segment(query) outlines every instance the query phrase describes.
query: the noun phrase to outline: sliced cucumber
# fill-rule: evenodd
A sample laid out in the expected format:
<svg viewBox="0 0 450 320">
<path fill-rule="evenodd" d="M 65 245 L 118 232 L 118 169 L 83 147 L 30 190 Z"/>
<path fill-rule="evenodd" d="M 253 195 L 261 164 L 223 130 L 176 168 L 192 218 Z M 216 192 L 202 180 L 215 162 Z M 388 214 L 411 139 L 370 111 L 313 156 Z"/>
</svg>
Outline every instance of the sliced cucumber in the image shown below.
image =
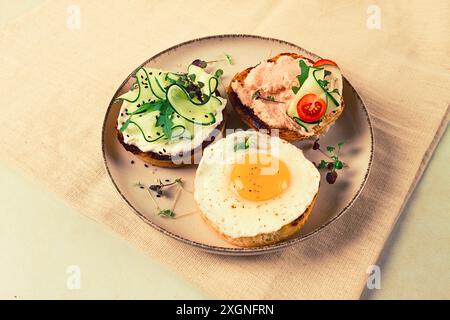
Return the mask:
<svg viewBox="0 0 450 320">
<path fill-rule="evenodd" d="M 156 118 L 159 114 L 159 111 L 154 111 L 138 115 L 132 115 L 129 119 L 130 123 L 123 132 L 124 135 L 129 136 L 140 135 L 148 142 L 154 142 L 164 137 L 164 133 L 162 128 L 156 126 Z"/>
<path fill-rule="evenodd" d="M 336 106 L 340 106 L 341 97 L 343 88 L 342 75 L 340 70 L 339 67 L 332 65 L 324 65 L 323 67 L 325 71 L 326 71 L 330 72 L 332 76 L 335 80 L 334 86 L 330 87 L 328 91 L 329 95 L 334 98 L 333 102 Z"/>
<path fill-rule="evenodd" d="M 123 132 L 124 135 L 132 136 L 133 135 L 142 135 L 143 139 L 148 142 L 155 142 L 162 139 L 166 139 L 163 128 L 156 125 L 157 119 L 160 113 L 158 110 L 140 115 L 139 114 L 130 116 L 129 120 L 129 124 Z M 192 139 L 193 137 L 194 129 L 193 124 L 175 113 L 170 117 L 173 123 L 172 128 L 172 135 L 170 139 L 173 140 L 179 138 L 183 138 Z"/>
<path fill-rule="evenodd" d="M 328 90 L 319 83 L 319 80 L 324 80 L 324 72 L 323 68 L 322 70 L 317 69 L 319 70 L 314 70 L 312 74 L 314 79 L 321 88 L 325 94 L 326 94 L 329 99 L 335 106 L 335 107 L 339 106 L 339 104 L 335 98 L 328 92 Z M 332 110 L 328 110 L 332 108 L 332 106 L 329 106 L 327 102 L 327 112 L 331 111 Z M 316 76 L 317 73 L 321 73 L 317 75 Z"/>
<path fill-rule="evenodd" d="M 195 73 L 196 83 L 205 81 L 205 86 L 202 87 L 202 92 L 208 95 L 208 99 L 204 102 L 194 101 L 191 99 L 185 89 L 177 84 L 171 84 L 181 76 L 175 73 L 168 73 L 158 69 L 144 67 L 146 68 L 139 68 L 136 72 L 136 78 L 137 88 L 126 93 L 120 96 L 117 100 L 122 101 L 122 109 L 129 116 L 126 121 L 122 123 L 120 130 L 126 137 L 132 137 L 136 135 L 150 143 L 168 139 L 172 140 L 177 139 L 193 139 L 194 133 L 194 125 L 198 124 L 203 126 L 212 124 L 216 122 L 215 115 L 218 108 L 223 102 L 212 94 L 217 88 L 218 81 L 215 77 L 208 74 L 202 69 L 197 67 L 190 70 Z M 166 137 L 164 133 L 164 128 L 158 124 L 158 119 L 160 115 L 160 108 L 157 107 L 158 102 L 163 103 L 166 98 L 174 112 L 170 116 L 172 133 L 171 137 Z M 157 102 L 152 104 L 149 102 Z"/>
<path fill-rule="evenodd" d="M 320 71 L 323 78 L 324 72 L 323 70 L 318 70 L 311 68 L 309 74 L 307 78 L 301 87 L 296 94 L 294 98 L 291 102 L 287 110 L 287 113 L 291 118 L 298 117 L 297 109 L 297 105 L 300 99 L 305 95 L 311 93 L 318 95 L 321 98 L 325 100 L 325 94 L 322 88 L 315 79 L 312 72 Z M 316 75 L 320 77 L 320 74 Z"/>
<path fill-rule="evenodd" d="M 166 74 L 165 79 L 166 83 L 173 83 L 180 79 L 181 75 L 176 73 L 170 72 Z"/>
<path fill-rule="evenodd" d="M 292 101 L 287 110 L 287 115 L 291 117 L 296 123 L 302 126 L 305 130 L 309 132 L 316 125 L 322 121 L 322 119 L 314 123 L 308 123 L 300 119 L 297 112 L 297 105 L 299 101 L 304 95 L 312 93 L 315 94 L 326 102 L 327 109 L 324 116 L 332 112 L 339 106 L 340 92 L 338 87 L 338 93 L 334 92 L 330 92 L 325 88 L 321 85 L 319 80 L 324 80 L 325 74 L 325 69 L 332 68 L 333 66 L 326 66 L 326 68 L 322 67 L 316 68 L 310 68 L 309 72 L 308 77 L 303 84 Z M 337 71 L 333 69 L 328 71 L 333 73 Z M 337 76 L 340 77 L 340 71 Z"/>
<path fill-rule="evenodd" d="M 150 80 L 149 82 L 150 88 L 153 94 L 159 99 L 165 99 L 165 89 L 163 89 L 167 86 L 168 82 L 166 80 L 166 72 L 163 71 L 159 69 L 151 68 L 144 68 L 144 69 L 147 74 L 147 75 Z"/>
<path fill-rule="evenodd" d="M 188 121 L 184 118 L 175 113 L 172 116 L 173 125 L 172 130 L 172 139 L 176 138 L 180 138 L 193 139 L 194 135 L 194 125 L 193 123 Z"/>
<path fill-rule="evenodd" d="M 217 110 L 221 106 L 222 102 L 216 96 L 211 96 L 209 100 L 203 104 L 199 105 L 194 103 L 190 98 L 188 94 L 183 88 L 176 84 L 173 84 L 168 88 L 167 93 L 167 98 L 175 112 L 188 121 L 196 124 L 205 125 L 203 126 L 210 125 L 216 122 L 215 116 L 215 112 L 212 110 Z"/>
<path fill-rule="evenodd" d="M 135 89 L 131 90 L 130 88 L 130 90 L 126 92 L 117 98 L 116 99 L 115 101 L 125 101 L 131 103 L 135 102 L 138 99 L 139 95 L 139 89 Z M 132 85 L 135 86 L 135 84 Z"/>
<path fill-rule="evenodd" d="M 197 85 L 202 82 L 203 86 L 201 89 L 203 94 L 209 96 L 215 92 L 218 86 L 218 79 L 212 75 L 208 73 L 203 69 L 195 65 L 190 64 L 188 68 L 188 75 L 195 75 L 195 79 L 194 81 Z"/>
<path fill-rule="evenodd" d="M 150 87 L 150 80 L 147 71 L 143 68 L 141 68 L 136 71 L 136 81 L 138 85 L 138 89 L 132 90 L 134 91 L 129 91 L 116 99 L 118 101 L 122 101 L 127 104 L 126 107 L 129 113 L 136 111 L 139 107 L 146 103 L 152 102 L 159 99 L 153 92 Z"/>
</svg>

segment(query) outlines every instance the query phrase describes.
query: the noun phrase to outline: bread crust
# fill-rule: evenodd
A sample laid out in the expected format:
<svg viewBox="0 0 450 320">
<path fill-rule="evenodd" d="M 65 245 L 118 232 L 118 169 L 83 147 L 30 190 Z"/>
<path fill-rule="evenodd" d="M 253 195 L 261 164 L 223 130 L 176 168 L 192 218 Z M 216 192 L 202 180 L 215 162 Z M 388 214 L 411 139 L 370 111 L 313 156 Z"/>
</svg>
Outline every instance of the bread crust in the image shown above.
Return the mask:
<svg viewBox="0 0 450 320">
<path fill-rule="evenodd" d="M 312 128 L 314 135 L 312 136 L 306 135 L 300 132 L 284 128 L 278 128 L 272 127 L 267 124 L 257 116 L 254 113 L 252 109 L 244 105 L 240 100 L 237 94 L 232 87 L 233 82 L 237 81 L 243 84 L 246 78 L 252 69 L 257 66 L 252 66 L 236 74 L 232 79 L 227 89 L 228 98 L 234 110 L 245 124 L 251 128 L 258 130 L 267 130 L 269 135 L 273 129 L 278 130 L 279 137 L 288 141 L 293 141 L 309 139 L 316 137 L 326 132 L 330 124 L 337 120 L 338 117 L 342 114 L 344 107 L 344 102 L 341 96 L 341 106 L 331 113 L 325 116 L 321 122 Z M 311 63 L 314 63 L 314 61 L 299 54 L 293 53 L 281 53 L 267 60 L 269 62 L 275 62 L 282 56 L 289 56 L 295 59 L 300 58 L 307 60 Z"/>
<path fill-rule="evenodd" d="M 123 135 L 121 131 L 116 127 L 117 132 L 117 136 L 119 141 L 126 150 L 132 153 L 145 162 L 152 165 L 160 167 L 180 167 L 194 163 L 194 155 L 201 150 L 205 148 L 214 141 L 216 137 L 213 132 L 203 141 L 201 146 L 200 146 L 195 149 L 190 150 L 190 160 L 187 164 L 184 160 L 184 163 L 174 163 L 172 160 L 170 155 L 165 154 L 161 154 L 154 152 L 150 151 L 146 152 L 141 151 L 137 146 L 125 143 Z M 226 119 L 226 114 L 224 109 L 222 112 L 223 118 L 222 122 L 214 129 L 216 129 L 223 133 L 225 127 Z"/>
<path fill-rule="evenodd" d="M 242 237 L 234 238 L 227 235 L 221 232 L 215 224 L 210 220 L 200 211 L 200 214 L 203 220 L 218 234 L 224 239 L 228 242 L 234 245 L 241 247 L 246 247 L 248 248 L 257 247 L 274 244 L 290 238 L 300 231 L 307 221 L 312 211 L 317 199 L 318 194 L 317 192 L 312 201 L 305 211 L 298 218 L 291 222 L 285 225 L 277 231 L 269 233 L 264 233 L 249 237 Z"/>
</svg>

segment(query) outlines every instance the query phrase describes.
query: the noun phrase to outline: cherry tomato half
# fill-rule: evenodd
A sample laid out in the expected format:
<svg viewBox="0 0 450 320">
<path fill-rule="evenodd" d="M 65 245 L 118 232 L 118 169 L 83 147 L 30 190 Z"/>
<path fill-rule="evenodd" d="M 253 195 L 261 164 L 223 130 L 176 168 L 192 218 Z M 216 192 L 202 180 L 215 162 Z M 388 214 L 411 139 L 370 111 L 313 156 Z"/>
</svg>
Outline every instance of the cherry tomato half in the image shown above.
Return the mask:
<svg viewBox="0 0 450 320">
<path fill-rule="evenodd" d="M 330 65 L 337 66 L 337 65 L 334 61 L 326 59 L 321 59 L 317 61 L 313 64 L 313 68 L 314 67 L 325 65 Z"/>
<path fill-rule="evenodd" d="M 312 93 L 304 95 L 298 102 L 297 105 L 297 112 L 299 117 L 302 121 L 310 123 L 315 122 L 321 119 L 324 115 L 326 111 L 326 102 L 315 94 Z"/>
</svg>

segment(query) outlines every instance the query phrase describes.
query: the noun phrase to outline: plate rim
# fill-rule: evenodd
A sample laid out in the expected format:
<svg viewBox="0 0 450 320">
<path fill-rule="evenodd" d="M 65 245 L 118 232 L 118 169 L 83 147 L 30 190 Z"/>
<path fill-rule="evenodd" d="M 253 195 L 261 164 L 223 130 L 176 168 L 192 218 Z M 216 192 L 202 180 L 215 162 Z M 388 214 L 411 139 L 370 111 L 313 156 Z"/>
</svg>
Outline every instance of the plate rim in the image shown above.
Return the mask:
<svg viewBox="0 0 450 320">
<path fill-rule="evenodd" d="M 366 184 L 372 167 L 374 156 L 374 132 L 371 119 L 365 103 L 362 98 L 349 81 L 343 76 L 344 79 L 351 89 L 362 107 L 369 127 L 370 137 L 371 138 L 369 163 L 362 182 L 358 190 L 352 198 L 342 210 L 330 220 L 303 236 L 290 239 L 270 245 L 252 248 L 243 248 L 239 247 L 231 248 L 215 246 L 202 243 L 185 238 L 162 227 L 153 222 L 133 206 L 120 190 L 111 174 L 106 158 L 105 137 L 106 124 L 116 96 L 119 92 L 132 76 L 132 71 L 121 84 L 115 92 L 108 105 L 103 121 L 101 135 L 101 141 L 103 162 L 110 180 L 122 198 L 135 213 L 146 223 L 163 234 L 181 242 L 211 253 L 226 255 L 252 255 L 263 254 L 277 251 L 290 246 L 306 241 L 326 228 L 343 216 L 352 206 L 356 200 L 360 195 Z M 177 48 L 193 43 L 212 39 L 229 38 L 249 38 L 270 41 L 274 41 L 291 46 L 297 49 L 317 58 L 322 58 L 294 43 L 276 38 L 250 34 L 230 33 L 232 34 L 219 34 L 196 38 L 178 43 L 163 50 L 150 57 L 133 70 L 136 70 L 162 55 Z"/>
</svg>

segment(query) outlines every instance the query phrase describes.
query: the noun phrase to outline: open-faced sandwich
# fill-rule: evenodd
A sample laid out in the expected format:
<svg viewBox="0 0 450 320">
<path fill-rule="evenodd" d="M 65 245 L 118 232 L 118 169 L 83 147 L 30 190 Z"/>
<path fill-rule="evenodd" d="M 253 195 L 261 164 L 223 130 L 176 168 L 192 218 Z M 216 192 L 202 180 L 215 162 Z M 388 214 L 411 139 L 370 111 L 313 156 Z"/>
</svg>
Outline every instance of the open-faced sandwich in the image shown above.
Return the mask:
<svg viewBox="0 0 450 320">
<path fill-rule="evenodd" d="M 129 91 L 116 99 L 122 103 L 117 121 L 117 127 L 118 139 L 125 149 L 135 154 L 146 162 L 159 166 L 169 167 L 191 162 L 194 153 L 207 146 L 224 129 L 224 109 L 227 101 L 220 97 L 217 89 L 218 85 L 218 80 L 217 76 L 209 74 L 201 67 L 191 64 L 186 73 L 169 72 L 153 68 L 141 67 L 134 74 L 136 81 Z"/>
<path fill-rule="evenodd" d="M 314 61 L 295 53 L 282 53 L 253 67 L 248 68 L 234 76 L 228 88 L 228 97 L 234 109 L 243 121 L 252 128 L 259 129 L 278 129 L 280 137 L 288 141 L 308 139 L 326 132 L 328 128 L 341 114 L 344 108 L 344 102 L 342 98 L 343 83 L 341 73 L 337 65 L 333 61 L 324 59 Z"/>
<path fill-rule="evenodd" d="M 320 175 L 314 164 L 305 158 L 301 150 L 282 139 L 250 130 L 233 133 L 205 149 L 196 173 L 194 197 L 197 203 L 202 217 L 215 231 L 232 244 L 243 247 L 254 247 L 272 244 L 288 238 L 297 233 L 307 220 L 315 203 L 319 187 Z"/>
</svg>

